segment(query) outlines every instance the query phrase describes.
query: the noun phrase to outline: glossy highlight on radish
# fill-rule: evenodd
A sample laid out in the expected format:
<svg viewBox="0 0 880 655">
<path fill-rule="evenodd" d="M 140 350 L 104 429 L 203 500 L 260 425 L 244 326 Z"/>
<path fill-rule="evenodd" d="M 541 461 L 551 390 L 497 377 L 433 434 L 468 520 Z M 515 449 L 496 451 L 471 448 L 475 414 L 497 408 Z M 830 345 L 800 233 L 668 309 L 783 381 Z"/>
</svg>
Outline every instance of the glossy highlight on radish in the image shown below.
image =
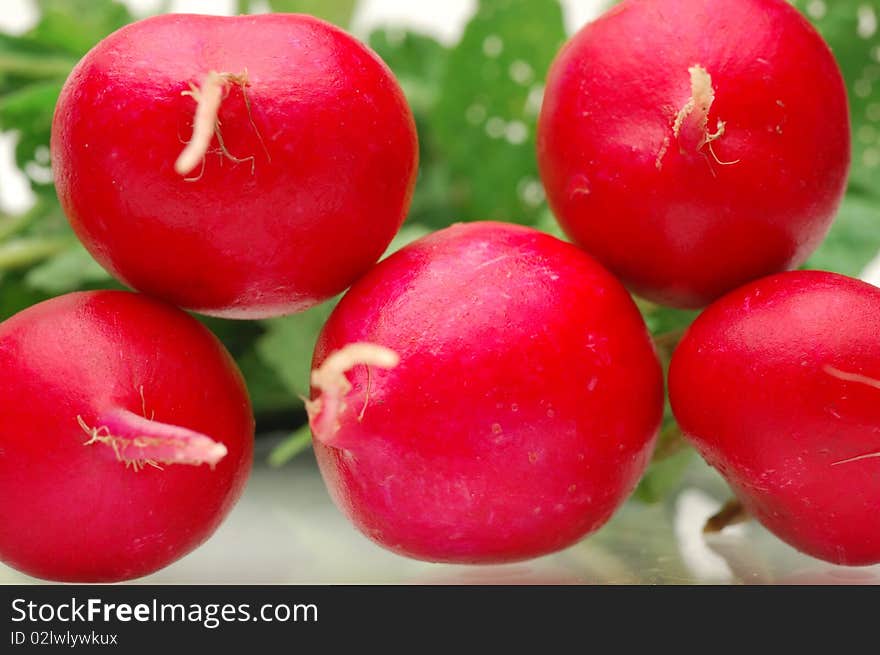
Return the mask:
<svg viewBox="0 0 880 655">
<path fill-rule="evenodd" d="M 585 27 L 562 48 L 549 72 L 538 128 L 537 145 L 540 170 L 551 208 L 568 235 L 616 274 L 633 291 L 650 300 L 678 307 L 699 308 L 747 281 L 800 266 L 819 245 L 831 225 L 845 189 L 850 160 L 850 127 L 845 84 L 831 51 L 809 22 L 785 0 L 625 0 Z"/>
<path fill-rule="evenodd" d="M 672 358 L 669 380 L 671 405 L 685 434 L 709 463 L 722 473 L 745 508 L 775 534 L 802 552 L 838 564 L 861 565 L 880 562 L 880 522 L 875 520 L 880 501 L 880 288 L 834 273 L 803 271 L 775 275 L 742 287 L 711 305 L 688 330 Z"/>
<path fill-rule="evenodd" d="M 528 558 L 562 549 L 603 525 L 634 488 L 650 457 L 662 413 L 663 391 L 660 367 L 643 320 L 628 293 L 608 272 L 577 248 L 531 228 L 484 222 L 456 225 L 419 240 L 384 260 L 348 291 L 327 322 L 316 345 L 309 412 L 318 462 L 334 501 L 363 533 L 386 548 L 415 558 L 449 562 L 502 562 Z"/>
<path fill-rule="evenodd" d="M 0 539 L 0 560 L 28 574 L 50 580 L 70 582 L 112 582 L 144 576 L 172 563 L 201 544 L 213 533 L 241 495 L 252 461 L 254 421 L 243 379 L 229 354 L 206 328 L 179 309 L 139 295 L 120 291 L 71 293 L 31 307 L 0 324 Z"/>
<path fill-rule="evenodd" d="M 418 149 L 413 116 L 392 73 L 375 53 L 344 31 L 309 15 L 283 14 L 227 17 L 169 14 L 138 21 L 108 36 L 83 58 L 68 78 L 55 109 L 51 147 L 58 197 L 77 235 L 98 262 L 127 285 L 193 311 L 235 318 L 259 318 L 301 311 L 339 293 L 374 264 L 396 234 L 408 211 L 417 171 Z"/>
</svg>

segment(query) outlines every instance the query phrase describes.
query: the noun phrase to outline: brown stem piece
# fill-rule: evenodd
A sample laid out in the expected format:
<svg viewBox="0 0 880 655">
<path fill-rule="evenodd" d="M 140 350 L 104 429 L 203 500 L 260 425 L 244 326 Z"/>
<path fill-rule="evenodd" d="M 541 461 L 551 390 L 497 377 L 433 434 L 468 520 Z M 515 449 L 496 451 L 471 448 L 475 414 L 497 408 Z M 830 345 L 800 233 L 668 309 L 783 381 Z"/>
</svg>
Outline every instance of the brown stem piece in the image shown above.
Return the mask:
<svg viewBox="0 0 880 655">
<path fill-rule="evenodd" d="M 718 533 L 727 527 L 746 522 L 752 517 L 743 506 L 738 499 L 734 498 L 725 503 L 723 507 L 715 514 L 708 519 L 703 529 L 703 534 L 711 534 Z"/>
</svg>

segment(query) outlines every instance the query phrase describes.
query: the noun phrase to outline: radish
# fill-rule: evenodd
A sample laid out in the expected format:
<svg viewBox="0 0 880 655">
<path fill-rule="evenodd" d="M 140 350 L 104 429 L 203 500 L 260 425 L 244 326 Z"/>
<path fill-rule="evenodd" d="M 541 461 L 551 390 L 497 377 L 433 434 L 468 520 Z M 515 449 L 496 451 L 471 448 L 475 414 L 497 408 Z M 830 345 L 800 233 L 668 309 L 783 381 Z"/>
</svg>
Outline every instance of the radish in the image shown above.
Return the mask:
<svg viewBox="0 0 880 655">
<path fill-rule="evenodd" d="M 340 29 L 310 16 L 277 14 L 224 17 L 173 14 L 141 20 L 108 36 L 83 58 L 68 78 L 56 106 L 51 145 L 58 195 L 76 233 L 97 260 L 127 285 L 185 308 L 225 317 L 258 318 L 300 311 L 338 294 L 369 268 L 386 249 L 407 214 L 417 169 L 417 144 L 413 116 L 393 75 L 375 53 Z"/>
<path fill-rule="evenodd" d="M 593 260 L 573 246 L 531 228 L 484 222 L 456 225 L 420 239 L 380 263 L 350 289 L 329 318 L 316 344 L 309 411 L 318 462 L 333 500 L 364 534 L 393 551 L 420 559 L 451 562 L 500 562 L 528 558 L 561 549 L 601 526 L 634 488 L 650 457 L 662 412 L 663 388 L 660 368 L 642 318 L 623 286 Z"/>
<path fill-rule="evenodd" d="M 809 271 L 778 274 L 738 289 L 710 306 L 689 329 L 673 356 L 669 380 L 671 404 L 681 427 L 703 456 L 724 475 L 746 509 L 781 539 L 813 556 L 839 564 L 859 565 L 880 562 L 880 523 L 876 519 L 880 501 L 880 288 L 833 273 Z"/>
<path fill-rule="evenodd" d="M 197 547 L 213 533 L 242 492 L 252 461 L 254 423 L 244 382 L 231 357 L 207 329 L 180 310 L 142 296 L 120 291 L 71 293 L 31 307 L 0 324 L 0 550 L 0 561 L 31 575 L 56 581 L 111 582 L 143 576 L 166 566 Z"/>
<path fill-rule="evenodd" d="M 540 169 L 551 207 L 565 231 L 642 297 L 668 305 L 696 308 L 753 279 L 801 265 L 826 235 L 843 195 L 850 162 L 850 132 L 845 84 L 831 51 L 811 25 L 784 0 L 626 0 L 577 33 L 558 55 L 548 75 L 537 140 Z"/>
</svg>

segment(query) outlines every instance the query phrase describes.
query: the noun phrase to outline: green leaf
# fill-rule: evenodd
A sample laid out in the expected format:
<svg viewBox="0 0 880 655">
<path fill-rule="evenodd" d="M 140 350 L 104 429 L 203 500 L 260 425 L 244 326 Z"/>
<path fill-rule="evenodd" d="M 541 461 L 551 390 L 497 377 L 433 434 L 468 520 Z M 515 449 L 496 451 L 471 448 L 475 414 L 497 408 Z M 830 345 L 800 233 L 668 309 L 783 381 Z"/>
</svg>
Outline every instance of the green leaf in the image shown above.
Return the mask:
<svg viewBox="0 0 880 655">
<path fill-rule="evenodd" d="M 16 130 L 19 134 L 16 150 L 17 165 L 24 170 L 27 164 L 37 160 L 36 153 L 48 147 L 52 116 L 59 91 L 70 70 L 79 58 L 101 39 L 133 19 L 124 5 L 108 0 L 35 0 L 41 16 L 36 26 L 22 36 L 1 35 L 0 41 L 0 130 Z M 46 187 L 46 180 L 30 174 L 31 182 Z M 49 161 L 36 161 L 45 167 Z"/>
<path fill-rule="evenodd" d="M 298 411 L 302 406 L 299 397 L 288 390 L 280 379 L 274 367 L 268 365 L 257 352 L 257 345 L 266 332 L 265 328 L 260 322 L 224 319 L 200 315 L 196 315 L 197 319 L 207 326 L 223 343 L 236 360 L 246 382 L 254 411 L 258 418 L 283 413 Z"/>
<path fill-rule="evenodd" d="M 641 502 L 652 503 L 658 502 L 677 487 L 686 467 L 694 452 L 683 437 L 672 412 L 668 397 L 665 397 L 661 430 L 651 461 L 639 485 L 634 493 L 633 498 Z M 658 305 L 642 299 L 635 299 L 653 336 L 657 353 L 663 369 L 664 378 L 666 377 L 673 352 L 685 330 L 698 315 L 699 311 L 675 309 Z"/>
<path fill-rule="evenodd" d="M 640 309 L 651 333 L 656 336 L 679 332 L 688 327 L 699 314 L 699 311 L 677 309 L 654 304 L 641 298 L 636 298 L 636 302 Z"/>
<path fill-rule="evenodd" d="M 84 54 L 99 41 L 115 30 L 135 19 L 123 4 L 110 0 L 35 0 L 42 16 L 37 25 L 26 35 L 28 39 L 48 49 L 65 52 L 78 57 Z"/>
<path fill-rule="evenodd" d="M 852 276 L 858 276 L 864 268 L 880 251 L 880 196 L 874 197 L 851 190 L 844 198 L 843 203 L 827 238 L 806 264 L 806 268 L 833 271 Z"/>
<path fill-rule="evenodd" d="M 368 39 L 369 44 L 392 70 L 405 93 L 414 113 L 423 116 L 433 108 L 440 94 L 440 84 L 445 72 L 449 50 L 432 37 L 389 27 L 377 30 L 371 33 Z"/>
<path fill-rule="evenodd" d="M 238 356 L 249 350 L 255 342 L 264 332 L 263 327 L 257 322 L 221 318 L 195 314 L 196 318 L 212 331 L 224 344 L 233 356 Z"/>
<path fill-rule="evenodd" d="M 272 11 L 288 13 L 304 13 L 319 17 L 343 28 L 349 25 L 357 3 L 356 0 L 269 0 L 268 4 Z"/>
<path fill-rule="evenodd" d="M 31 288 L 22 281 L 22 272 L 5 273 L 0 271 L 0 321 L 3 321 L 26 308 L 48 299 L 50 295 Z"/>
<path fill-rule="evenodd" d="M 39 198 L 34 206 L 25 212 L 14 215 L 4 215 L 0 216 L 0 242 L 11 236 L 26 230 L 36 221 L 42 219 L 52 211 L 54 202 L 48 204 Z"/>
<path fill-rule="evenodd" d="M 48 53 L 46 46 L 32 40 L 27 34 L 21 35 L 0 32 L 0 53 L 9 54 L 7 53 L 26 55 L 59 57 L 57 56 L 64 56 L 57 53 Z"/>
<path fill-rule="evenodd" d="M 246 382 L 251 399 L 254 413 L 259 418 L 271 414 L 289 413 L 300 410 L 302 406 L 300 398 L 287 389 L 273 369 L 265 364 L 256 351 L 256 340 L 252 345 L 243 352 L 236 356 L 237 363 Z"/>
<path fill-rule="evenodd" d="M 547 206 L 538 215 L 533 223 L 533 227 L 565 241 L 569 241 L 558 221 Z"/>
<path fill-rule="evenodd" d="M 294 432 L 281 443 L 272 450 L 268 458 L 269 464 L 273 467 L 280 467 L 293 459 L 298 455 L 307 450 L 312 445 L 312 437 L 310 427 L 307 423 Z"/>
<path fill-rule="evenodd" d="M 456 220 L 504 220 L 522 223 L 533 223 L 545 206 L 534 153 L 536 120 L 540 107 L 545 73 L 565 37 L 561 8 L 557 2 L 536 2 L 529 0 L 482 0 L 475 15 L 466 27 L 461 41 L 451 52 L 437 104 L 432 114 L 433 139 L 448 161 L 451 174 L 451 185 L 447 192 L 453 195 L 461 213 Z"/>
<path fill-rule="evenodd" d="M 408 220 L 435 228 L 444 228 L 461 219 L 461 213 L 455 202 L 455 195 L 451 192 L 452 184 L 452 175 L 447 161 L 434 153 L 432 147 L 425 141 L 425 137 L 420 136 L 420 170 L 410 209 Z M 420 128 L 420 134 L 424 134 L 424 128 Z"/>
<path fill-rule="evenodd" d="M 33 79 L 56 78 L 65 78 L 76 63 L 76 59 L 72 57 L 56 56 L 38 53 L 33 53 L 18 51 L 5 51 L 0 47 L 0 74 Z"/>
<path fill-rule="evenodd" d="M 57 255 L 71 246 L 71 240 L 63 238 L 25 238 L 13 239 L 0 244 L 0 271 L 12 270 L 31 266 L 36 263 Z"/>
<path fill-rule="evenodd" d="M 48 151 L 54 107 L 63 82 L 50 81 L 34 83 L 0 97 L 0 130 L 15 130 L 19 134 L 15 150 L 17 166 L 25 171 L 32 183 L 47 185 L 46 180 L 34 176 L 27 166 L 30 162 L 36 162 L 45 168 L 48 164 Z M 38 161 L 40 151 L 46 154 L 42 161 Z"/>
<path fill-rule="evenodd" d="M 5 129 L 19 129 L 34 130 L 42 127 L 47 135 L 51 125 L 54 106 L 61 89 L 62 83 L 57 81 L 37 82 L 11 93 L 5 94 L 0 99 L 0 128 Z"/>
<path fill-rule="evenodd" d="M 294 396 L 308 396 L 312 354 L 317 337 L 336 301 L 334 300 L 295 315 L 263 321 L 267 332 L 256 341 L 256 351 L 263 363 L 274 371 L 285 388 Z"/>
<path fill-rule="evenodd" d="M 823 244 L 807 263 L 806 267 L 830 270 L 850 275 L 858 275 L 880 250 L 880 127 L 880 30 L 876 27 L 880 16 L 880 6 L 865 0 L 839 0 L 820 2 L 794 0 L 793 4 L 807 15 L 830 45 L 845 78 L 849 95 L 853 140 L 853 156 L 849 190 L 827 238 Z"/>
<path fill-rule="evenodd" d="M 880 30 L 877 25 L 880 20 L 880 8 L 875 0 L 825 0 L 821 2 L 806 0 L 796 0 L 792 3 L 813 22 L 831 47 L 846 81 L 850 103 L 853 137 L 853 160 L 850 181 L 851 186 L 863 192 L 872 194 L 880 200 L 880 95 Z"/>
<path fill-rule="evenodd" d="M 80 289 L 92 284 L 99 283 L 105 284 L 111 281 L 110 276 L 91 256 L 81 245 L 77 242 L 43 263 L 30 269 L 25 276 L 24 280 L 31 288 L 51 294 L 58 295 Z"/>
<path fill-rule="evenodd" d="M 391 68 L 400 84 L 414 113 L 419 139 L 419 175 L 410 210 L 410 221 L 438 228 L 447 226 L 459 218 L 450 189 L 452 180 L 448 163 L 437 145 L 438 140 L 434 133 L 433 112 L 439 97 L 450 50 L 429 36 L 392 28 L 383 28 L 370 33 L 368 43 Z"/>
<path fill-rule="evenodd" d="M 392 254 L 401 248 L 432 232 L 428 227 L 415 223 L 406 223 L 400 230 L 382 256 L 383 259 Z"/>
<path fill-rule="evenodd" d="M 633 495 L 633 499 L 646 503 L 655 503 L 662 500 L 679 487 L 684 473 L 695 452 L 690 449 L 684 449 L 669 457 L 651 463 L 641 480 Z"/>
</svg>

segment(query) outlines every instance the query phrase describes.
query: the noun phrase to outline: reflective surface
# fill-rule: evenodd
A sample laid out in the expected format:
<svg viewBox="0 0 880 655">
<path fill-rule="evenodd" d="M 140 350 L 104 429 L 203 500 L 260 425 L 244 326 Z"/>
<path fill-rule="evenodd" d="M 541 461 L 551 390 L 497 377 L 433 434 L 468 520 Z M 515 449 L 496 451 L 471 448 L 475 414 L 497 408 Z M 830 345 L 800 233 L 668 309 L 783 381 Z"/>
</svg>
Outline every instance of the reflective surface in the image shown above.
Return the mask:
<svg viewBox="0 0 880 655">
<path fill-rule="evenodd" d="M 242 500 L 211 540 L 195 552 L 171 566 L 136 583 L 175 584 L 337 584 L 342 583 L 477 584 L 880 584 L 880 566 L 857 568 L 838 567 L 804 556 L 781 542 L 754 522 L 729 528 L 722 534 L 703 538 L 701 525 L 729 497 L 723 482 L 695 456 L 679 489 L 662 504 L 646 505 L 630 500 L 602 530 L 563 552 L 528 562 L 496 566 L 468 566 L 433 564 L 410 560 L 385 551 L 357 533 L 331 503 L 311 454 L 304 454 L 283 469 L 271 469 L 264 463 L 272 442 L 259 440 L 254 473 Z M 0 584 L 39 582 L 0 564 Z"/>
</svg>

